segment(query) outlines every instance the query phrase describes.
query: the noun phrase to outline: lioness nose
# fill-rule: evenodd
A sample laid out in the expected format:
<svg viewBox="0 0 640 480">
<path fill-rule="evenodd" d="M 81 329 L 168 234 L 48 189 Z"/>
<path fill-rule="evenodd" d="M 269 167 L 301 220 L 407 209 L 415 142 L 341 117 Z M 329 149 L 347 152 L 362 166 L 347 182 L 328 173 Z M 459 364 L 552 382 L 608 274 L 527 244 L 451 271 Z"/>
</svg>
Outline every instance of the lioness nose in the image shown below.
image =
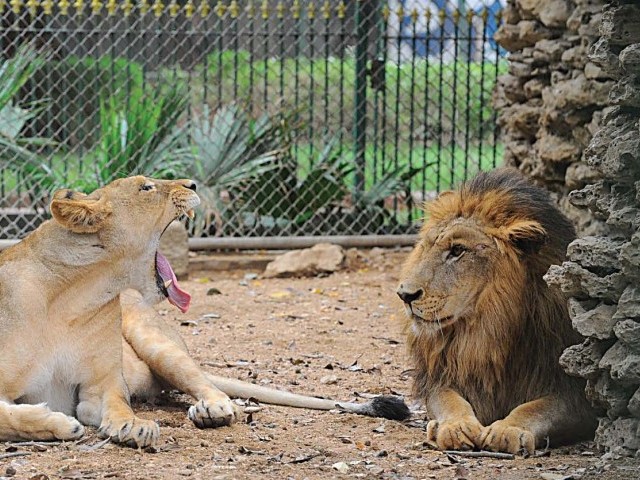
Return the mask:
<svg viewBox="0 0 640 480">
<path fill-rule="evenodd" d="M 419 289 L 415 291 L 408 291 L 404 285 L 400 285 L 397 291 L 398 295 L 404 303 L 409 304 L 418 299 L 423 295 L 423 290 Z"/>
<path fill-rule="evenodd" d="M 185 187 L 194 191 L 194 193 L 197 189 L 197 186 L 195 182 L 193 181 L 186 181 L 184 184 Z"/>
</svg>

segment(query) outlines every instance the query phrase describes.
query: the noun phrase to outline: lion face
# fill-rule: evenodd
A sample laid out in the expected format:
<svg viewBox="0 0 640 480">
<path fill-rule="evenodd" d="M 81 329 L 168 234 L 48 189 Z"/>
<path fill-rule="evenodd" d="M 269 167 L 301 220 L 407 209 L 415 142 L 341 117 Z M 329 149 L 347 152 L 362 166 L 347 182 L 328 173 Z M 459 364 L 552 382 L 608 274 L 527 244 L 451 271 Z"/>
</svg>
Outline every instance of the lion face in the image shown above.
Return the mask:
<svg viewBox="0 0 640 480">
<path fill-rule="evenodd" d="M 472 315 L 478 300 L 490 276 L 493 265 L 499 258 L 497 243 L 488 235 L 471 219 L 458 218 L 444 224 L 433 226 L 424 230 L 417 244 L 405 263 L 397 293 L 404 303 L 406 313 L 416 328 L 444 328 Z"/>
<path fill-rule="evenodd" d="M 182 215 L 193 216 L 193 208 L 200 203 L 195 184 L 192 180 L 159 180 L 138 176 L 116 180 L 88 195 L 67 189 L 56 192 L 51 203 L 51 211 L 54 221 L 73 234 L 69 239 L 83 245 L 84 256 L 78 261 L 84 264 L 95 264 L 108 259 L 112 264 L 115 258 L 122 263 L 131 287 L 140 291 L 149 302 L 156 302 L 165 297 L 185 312 L 191 297 L 180 289 L 172 269 L 166 258 L 157 251 L 161 235 L 172 221 Z"/>
</svg>

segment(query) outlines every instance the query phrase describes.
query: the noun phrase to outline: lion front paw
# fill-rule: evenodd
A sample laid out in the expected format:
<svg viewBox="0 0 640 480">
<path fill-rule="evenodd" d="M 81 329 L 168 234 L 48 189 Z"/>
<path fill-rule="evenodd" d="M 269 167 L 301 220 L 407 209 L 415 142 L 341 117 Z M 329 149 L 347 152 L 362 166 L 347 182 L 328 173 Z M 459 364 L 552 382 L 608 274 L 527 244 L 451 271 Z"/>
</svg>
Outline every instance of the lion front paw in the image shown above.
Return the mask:
<svg viewBox="0 0 640 480">
<path fill-rule="evenodd" d="M 535 448 L 535 437 L 531 432 L 518 426 L 514 426 L 503 420 L 499 420 L 484 428 L 480 436 L 480 441 L 479 446 L 484 449 L 492 451 L 511 453 L 513 454 L 522 453 L 526 456 L 532 454 Z"/>
<path fill-rule="evenodd" d="M 189 408 L 188 415 L 189 419 L 199 428 L 213 428 L 230 425 L 236 421 L 238 416 L 238 412 L 237 408 L 226 395 L 222 394 L 218 397 L 206 400 L 202 399 Z"/>
<path fill-rule="evenodd" d="M 428 422 L 427 427 L 427 442 L 432 446 L 441 450 L 469 450 L 474 448 L 477 444 L 477 440 L 483 428 L 479 421 L 474 416 L 470 416 L 452 420 L 440 421 L 433 420 Z"/>
<path fill-rule="evenodd" d="M 135 448 L 141 448 L 154 445 L 159 437 L 159 428 L 155 421 L 142 419 L 135 417 L 124 420 L 106 420 L 100 427 L 97 434 L 102 438 L 110 438 L 113 442 L 123 444 Z"/>
</svg>

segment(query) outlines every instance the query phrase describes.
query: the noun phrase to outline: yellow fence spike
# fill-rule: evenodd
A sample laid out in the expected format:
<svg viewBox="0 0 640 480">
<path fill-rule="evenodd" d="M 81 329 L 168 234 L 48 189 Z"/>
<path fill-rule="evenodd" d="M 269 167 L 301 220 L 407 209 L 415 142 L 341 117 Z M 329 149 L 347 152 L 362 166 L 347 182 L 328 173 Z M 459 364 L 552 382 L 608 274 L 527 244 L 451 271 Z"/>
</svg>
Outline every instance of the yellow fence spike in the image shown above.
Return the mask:
<svg viewBox="0 0 640 480">
<path fill-rule="evenodd" d="M 114 16 L 118 7 L 117 2 L 116 0 L 107 0 L 105 7 L 107 11 L 109 16 Z"/>
<path fill-rule="evenodd" d="M 38 0 L 28 0 L 26 3 L 27 9 L 28 7 L 29 12 L 32 17 L 36 16 L 39 4 Z"/>
<path fill-rule="evenodd" d="M 412 10 L 410 16 L 412 20 L 412 23 L 415 24 L 417 23 L 419 17 L 419 13 L 417 9 L 415 8 L 413 9 Z"/>
<path fill-rule="evenodd" d="M 269 17 L 269 5 L 267 0 L 263 0 L 261 4 L 260 11 L 261 9 L 261 15 L 264 20 L 267 20 Z"/>
<path fill-rule="evenodd" d="M 468 9 L 467 11 L 466 18 L 469 23 L 472 22 L 475 15 L 475 13 L 472 9 Z"/>
<path fill-rule="evenodd" d="M 201 18 L 206 18 L 209 14 L 211 9 L 208 0 L 202 0 L 200 4 L 200 6 L 199 10 Z"/>
<path fill-rule="evenodd" d="M 91 0 L 90 6 L 92 15 L 99 15 L 103 7 L 103 4 L 101 0 Z M 43 6 L 45 2 L 49 2 L 51 0 L 43 0 Z"/>
<path fill-rule="evenodd" d="M 192 0 L 188 0 L 186 4 L 185 5 L 185 14 L 186 18 L 192 18 L 195 12 L 196 8 Z"/>
<path fill-rule="evenodd" d="M 339 19 L 343 20 L 346 16 L 346 6 L 343 0 L 341 0 L 338 4 L 336 8 L 337 15 Z"/>
<path fill-rule="evenodd" d="M 307 11 L 307 18 L 313 20 L 315 17 L 315 5 L 313 1 L 312 1 L 308 4 Z"/>
<path fill-rule="evenodd" d="M 279 1 L 276 6 L 276 10 L 277 18 L 281 19 L 284 18 L 285 7 L 282 1 Z"/>
<path fill-rule="evenodd" d="M 214 11 L 219 18 L 221 18 L 225 15 L 226 11 L 226 6 L 219 0 L 214 8 Z"/>
<path fill-rule="evenodd" d="M 69 11 L 70 4 L 69 0 L 60 0 L 58 4 L 59 10 L 60 15 L 64 15 L 64 16 L 68 15 Z"/>
<path fill-rule="evenodd" d="M 141 14 L 144 15 L 150 10 L 150 5 L 148 2 L 148 0 L 140 0 L 139 3 L 139 9 Z"/>
<path fill-rule="evenodd" d="M 168 8 L 169 14 L 172 17 L 176 17 L 178 14 L 180 10 L 180 5 L 174 0 L 172 0 L 169 4 Z"/>
<path fill-rule="evenodd" d="M 301 9 L 300 5 L 299 0 L 294 0 L 291 9 L 292 17 L 296 20 L 300 18 Z"/>
<path fill-rule="evenodd" d="M 461 17 L 460 11 L 457 9 L 455 9 L 452 14 L 452 18 L 455 25 L 458 25 Z"/>
<path fill-rule="evenodd" d="M 240 11 L 238 4 L 236 0 L 232 0 L 229 7 L 229 13 L 231 18 L 235 19 L 239 17 Z"/>
<path fill-rule="evenodd" d="M 387 4 L 385 4 L 382 10 L 382 16 L 384 21 L 387 22 L 390 16 L 390 10 Z"/>
<path fill-rule="evenodd" d="M 446 18 L 446 13 L 445 9 L 441 9 L 438 13 L 438 17 L 440 24 L 440 25 L 444 25 Z"/>
<path fill-rule="evenodd" d="M 157 18 L 161 17 L 164 10 L 165 6 L 162 1 L 163 0 L 155 0 L 151 8 L 152 8 L 154 14 Z"/>
<path fill-rule="evenodd" d="M 481 15 L 481 17 L 484 23 L 486 23 L 489 15 L 489 11 L 488 7 L 485 7 L 482 12 Z"/>
<path fill-rule="evenodd" d="M 325 0 L 322 7 L 322 14 L 324 19 L 326 20 L 330 18 L 331 14 L 331 9 L 330 4 L 328 0 Z"/>
<path fill-rule="evenodd" d="M 425 18 L 427 22 L 427 24 L 431 22 L 430 21 L 432 17 L 432 12 L 430 8 L 426 8 L 425 13 Z"/>
<path fill-rule="evenodd" d="M 78 16 L 82 16 L 84 12 L 84 8 L 85 4 L 84 0 L 76 0 L 73 4 L 75 11 Z"/>
<path fill-rule="evenodd" d="M 123 5 L 122 3 L 121 8 L 125 17 L 126 17 L 130 16 L 132 9 L 133 11 L 134 6 L 131 0 L 124 0 Z"/>
<path fill-rule="evenodd" d="M 10 0 L 9 4 L 11 5 L 11 8 L 14 14 L 19 14 L 21 10 L 23 4 L 21 0 Z"/>
<path fill-rule="evenodd" d="M 397 7 L 396 13 L 399 19 L 402 19 L 404 16 L 404 8 L 402 4 L 399 4 L 398 9 Z"/>
</svg>

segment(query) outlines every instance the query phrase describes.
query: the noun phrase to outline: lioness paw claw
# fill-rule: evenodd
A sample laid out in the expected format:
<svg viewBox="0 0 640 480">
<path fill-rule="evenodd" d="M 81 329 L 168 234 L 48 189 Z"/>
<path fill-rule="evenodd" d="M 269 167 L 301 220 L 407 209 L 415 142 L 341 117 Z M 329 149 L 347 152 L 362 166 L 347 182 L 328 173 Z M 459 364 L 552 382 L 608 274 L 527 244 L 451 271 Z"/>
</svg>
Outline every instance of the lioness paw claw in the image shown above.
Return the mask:
<svg viewBox="0 0 640 480">
<path fill-rule="evenodd" d="M 441 421 L 432 420 L 427 423 L 427 442 L 432 446 L 441 450 L 469 450 L 474 448 L 477 444 L 477 440 L 483 428 L 477 419 L 471 417 L 453 420 Z"/>
<path fill-rule="evenodd" d="M 486 450 L 516 454 L 521 453 L 526 456 L 534 453 L 535 445 L 535 437 L 530 431 L 507 423 L 505 421 L 499 420 L 485 428 L 480 436 L 480 447 Z"/>
<path fill-rule="evenodd" d="M 154 445 L 159 437 L 159 428 L 155 421 L 136 418 L 132 418 L 127 421 L 121 422 L 111 422 L 104 424 L 99 428 L 98 433 L 99 437 L 104 438 L 110 438 L 113 442 L 118 443 L 135 448 L 142 448 Z"/>
<path fill-rule="evenodd" d="M 238 414 L 237 407 L 233 404 L 227 396 L 214 401 L 201 400 L 189 408 L 188 415 L 189 418 L 197 428 L 216 428 L 222 426 L 226 426 L 230 425 L 236 421 Z"/>
</svg>

